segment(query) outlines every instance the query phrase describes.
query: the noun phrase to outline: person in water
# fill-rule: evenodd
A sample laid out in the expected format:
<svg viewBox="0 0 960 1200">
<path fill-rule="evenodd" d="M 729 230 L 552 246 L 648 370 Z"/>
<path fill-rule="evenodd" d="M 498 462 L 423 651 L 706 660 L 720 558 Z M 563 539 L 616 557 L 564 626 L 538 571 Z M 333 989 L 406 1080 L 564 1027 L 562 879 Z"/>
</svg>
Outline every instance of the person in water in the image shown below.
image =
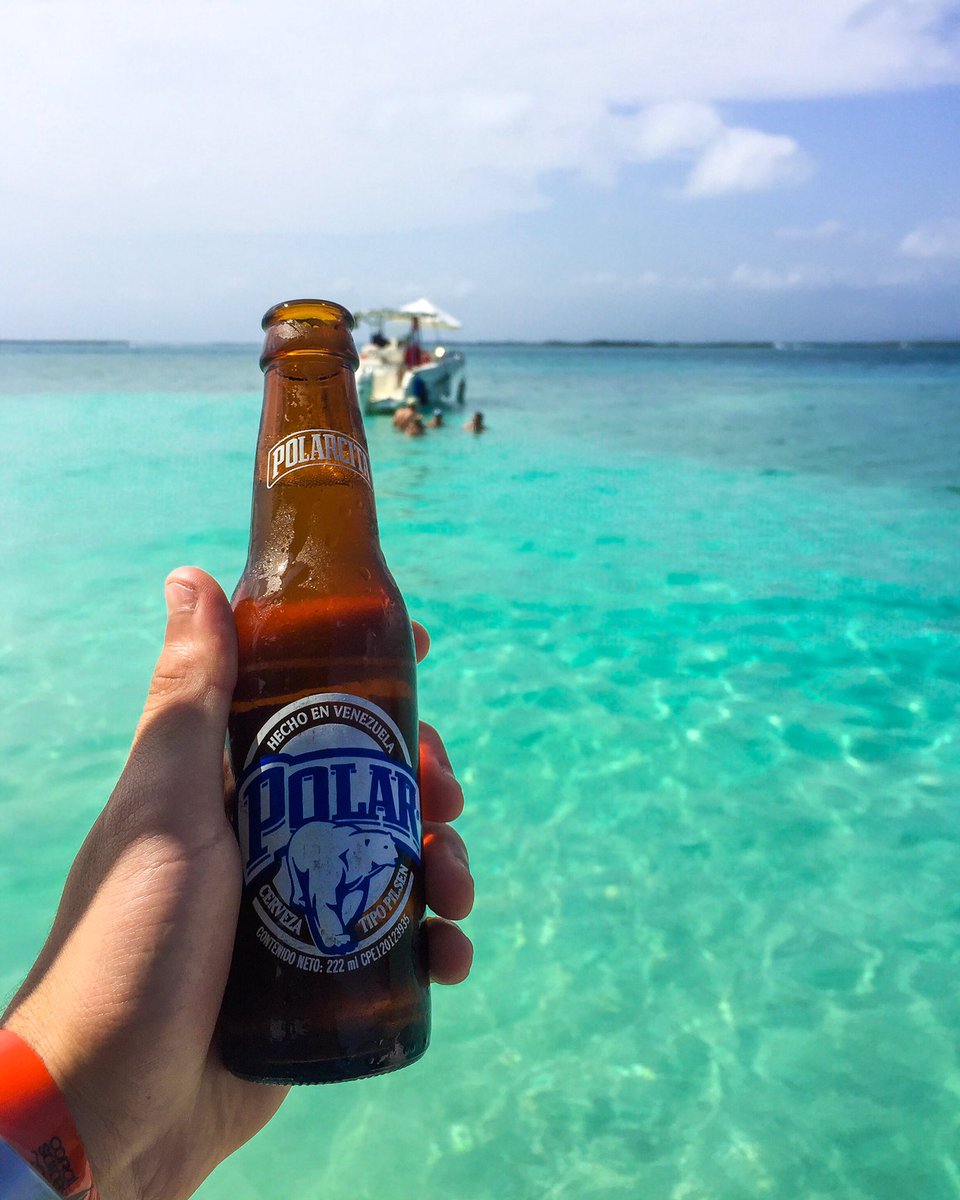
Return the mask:
<svg viewBox="0 0 960 1200">
<path fill-rule="evenodd" d="M 394 428 L 400 431 L 405 431 L 407 427 L 410 423 L 417 415 L 415 407 L 412 402 L 408 402 L 394 412 L 392 422 Z"/>
</svg>

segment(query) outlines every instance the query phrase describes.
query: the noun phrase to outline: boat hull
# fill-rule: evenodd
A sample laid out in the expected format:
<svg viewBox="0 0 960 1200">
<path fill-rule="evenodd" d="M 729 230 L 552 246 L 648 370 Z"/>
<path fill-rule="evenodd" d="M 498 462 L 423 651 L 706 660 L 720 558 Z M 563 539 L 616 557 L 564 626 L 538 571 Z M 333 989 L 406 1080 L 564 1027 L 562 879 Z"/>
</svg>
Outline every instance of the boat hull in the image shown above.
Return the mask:
<svg viewBox="0 0 960 1200">
<path fill-rule="evenodd" d="M 371 414 L 391 414 L 399 408 L 412 403 L 423 412 L 454 408 L 465 404 L 466 388 L 464 355 L 457 351 L 448 351 L 415 368 L 400 370 L 395 364 L 362 358 L 357 375 L 358 396 L 364 412 Z"/>
</svg>

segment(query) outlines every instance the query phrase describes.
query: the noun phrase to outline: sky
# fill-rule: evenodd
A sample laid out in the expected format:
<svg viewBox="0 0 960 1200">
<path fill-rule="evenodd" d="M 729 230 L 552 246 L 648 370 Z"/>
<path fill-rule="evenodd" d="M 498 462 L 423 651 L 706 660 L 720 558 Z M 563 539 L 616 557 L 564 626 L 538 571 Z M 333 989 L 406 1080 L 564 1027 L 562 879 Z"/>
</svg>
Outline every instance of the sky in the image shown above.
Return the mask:
<svg viewBox="0 0 960 1200">
<path fill-rule="evenodd" d="M 516 0 L 294 2 L 277 0 L 0 0 L 0 338 L 122 338 L 146 342 L 258 341 L 262 311 L 280 299 L 321 295 L 356 309 L 402 304 L 424 295 L 463 320 L 463 339 L 830 340 L 960 338 L 960 0 Z"/>
</svg>

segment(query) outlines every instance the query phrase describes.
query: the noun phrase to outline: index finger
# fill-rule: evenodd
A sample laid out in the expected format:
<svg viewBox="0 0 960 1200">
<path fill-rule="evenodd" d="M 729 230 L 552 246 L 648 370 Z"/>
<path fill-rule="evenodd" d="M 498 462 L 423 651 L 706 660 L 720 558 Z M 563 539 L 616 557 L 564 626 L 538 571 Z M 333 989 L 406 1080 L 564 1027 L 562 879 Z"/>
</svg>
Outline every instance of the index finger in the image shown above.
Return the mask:
<svg viewBox="0 0 960 1200">
<path fill-rule="evenodd" d="M 430 646 L 430 637 L 425 627 L 416 621 L 411 621 L 415 644 L 416 660 L 419 664 L 426 656 Z"/>
<path fill-rule="evenodd" d="M 430 724 L 420 722 L 420 759 L 421 795 L 424 820 L 444 822 L 452 821 L 462 813 L 464 800 L 462 789 L 455 775 L 440 735 Z"/>
</svg>

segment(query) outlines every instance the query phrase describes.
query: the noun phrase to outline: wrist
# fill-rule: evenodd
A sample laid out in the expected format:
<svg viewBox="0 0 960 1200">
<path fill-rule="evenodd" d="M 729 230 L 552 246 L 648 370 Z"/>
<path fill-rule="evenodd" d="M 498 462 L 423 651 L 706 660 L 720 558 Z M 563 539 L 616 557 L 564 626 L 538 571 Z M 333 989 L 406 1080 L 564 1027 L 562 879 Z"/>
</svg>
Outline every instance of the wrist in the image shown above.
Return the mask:
<svg viewBox="0 0 960 1200">
<path fill-rule="evenodd" d="M 30 1045 L 9 1029 L 0 1029 L 0 1137 L 12 1148 L 66 1200 L 95 1200 L 98 1194 L 93 1182 L 90 1166 L 65 1099 L 42 1059 Z"/>
</svg>

